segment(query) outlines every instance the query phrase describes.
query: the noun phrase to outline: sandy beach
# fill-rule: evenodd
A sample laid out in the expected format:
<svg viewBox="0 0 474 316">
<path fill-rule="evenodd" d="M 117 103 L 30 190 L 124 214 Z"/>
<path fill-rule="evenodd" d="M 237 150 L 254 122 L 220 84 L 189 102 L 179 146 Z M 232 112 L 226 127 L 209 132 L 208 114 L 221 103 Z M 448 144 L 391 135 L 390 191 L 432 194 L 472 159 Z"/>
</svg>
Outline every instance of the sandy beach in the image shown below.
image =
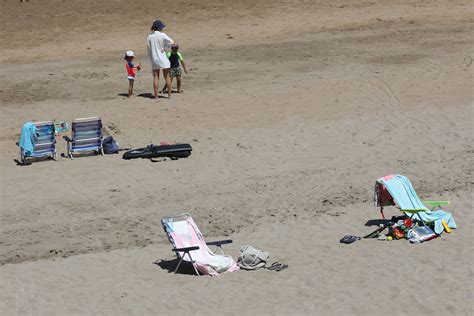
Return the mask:
<svg viewBox="0 0 474 316">
<path fill-rule="evenodd" d="M 473 142 L 473 75 L 474 5 L 469 1 L 258 1 L 149 1 L 32 0 L 26 2 L 2 0 L 0 55 L 0 149 L 1 218 L 0 237 L 0 312 L 4 315 L 215 315 L 219 314 L 294 315 L 373 315 L 378 314 L 473 315 Z M 123 148 L 135 148 L 162 141 L 189 143 L 194 147 L 190 158 L 155 163 L 146 159 L 122 160 L 121 154 L 40 161 L 28 166 L 17 166 L 19 130 L 25 121 L 65 120 L 101 116 L 105 134 L 113 136 Z M 347 246 L 338 242 L 346 234 L 362 236 L 377 228 L 371 224 L 381 215 L 372 202 L 375 179 L 392 173 L 409 176 L 421 199 L 451 200 L 449 207 L 459 228 L 432 241 L 414 245 L 405 240 L 393 241 L 361 240 Z M 250 244 L 269 252 L 272 260 L 290 265 L 285 271 L 239 271 L 214 277 L 197 277 L 187 272 L 172 274 L 174 254 L 159 221 L 164 216 L 190 212 L 207 240 L 232 239 L 234 243 L 223 249 L 237 259 L 239 246 Z M 190 74 L 183 76 L 183 93 L 152 100 L 152 76 L 145 43 L 152 22 L 159 17 L 167 25 L 165 32 L 179 44 Z M 127 98 L 127 83 L 123 53 L 131 49 L 144 67 L 135 81 L 135 96 Z M 66 142 L 58 136 L 58 153 L 66 154 Z M 385 210 L 388 216 L 401 214 L 395 207 Z"/>
</svg>

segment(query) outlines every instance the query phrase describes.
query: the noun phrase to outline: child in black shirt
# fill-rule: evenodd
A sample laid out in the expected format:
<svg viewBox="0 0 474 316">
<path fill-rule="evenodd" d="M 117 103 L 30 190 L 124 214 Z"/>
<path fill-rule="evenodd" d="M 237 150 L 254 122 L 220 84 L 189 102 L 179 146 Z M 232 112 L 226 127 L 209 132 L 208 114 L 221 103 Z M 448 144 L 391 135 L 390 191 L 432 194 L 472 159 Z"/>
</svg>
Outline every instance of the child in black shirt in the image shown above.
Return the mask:
<svg viewBox="0 0 474 316">
<path fill-rule="evenodd" d="M 169 52 L 167 52 L 167 57 L 169 58 L 170 62 L 170 74 L 171 80 L 172 82 L 175 77 L 177 81 L 177 93 L 179 93 L 183 92 L 181 89 L 181 80 L 182 72 L 180 66 L 180 62 L 182 66 L 185 73 L 187 74 L 188 72 L 182 56 L 180 52 L 178 52 L 179 47 L 177 43 L 174 43 L 171 48 L 172 50 Z M 162 88 L 162 93 L 167 93 L 166 86 L 166 85 Z"/>
</svg>

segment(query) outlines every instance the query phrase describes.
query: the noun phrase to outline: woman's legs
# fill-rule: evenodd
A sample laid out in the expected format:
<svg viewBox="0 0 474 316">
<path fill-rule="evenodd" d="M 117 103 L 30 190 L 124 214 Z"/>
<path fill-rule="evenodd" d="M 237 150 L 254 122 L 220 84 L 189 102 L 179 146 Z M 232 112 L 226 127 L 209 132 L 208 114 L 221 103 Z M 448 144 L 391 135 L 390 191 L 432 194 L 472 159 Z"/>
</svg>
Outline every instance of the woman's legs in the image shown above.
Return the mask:
<svg viewBox="0 0 474 316">
<path fill-rule="evenodd" d="M 162 90 L 160 91 L 164 94 L 167 90 L 166 87 L 167 89 L 167 84 L 165 81 L 165 85 L 164 85 Z M 170 76 L 171 86 L 172 86 L 173 79 L 174 78 Z"/>
<path fill-rule="evenodd" d="M 166 69 L 162 69 L 163 71 L 163 75 L 165 79 L 168 91 L 168 98 L 171 98 L 171 91 L 172 93 L 171 86 L 170 69 L 168 68 Z"/>
<path fill-rule="evenodd" d="M 159 85 L 159 78 L 160 74 L 159 69 L 157 69 L 152 71 L 153 73 L 153 80 L 154 96 L 157 100 L 158 97 Z"/>
</svg>

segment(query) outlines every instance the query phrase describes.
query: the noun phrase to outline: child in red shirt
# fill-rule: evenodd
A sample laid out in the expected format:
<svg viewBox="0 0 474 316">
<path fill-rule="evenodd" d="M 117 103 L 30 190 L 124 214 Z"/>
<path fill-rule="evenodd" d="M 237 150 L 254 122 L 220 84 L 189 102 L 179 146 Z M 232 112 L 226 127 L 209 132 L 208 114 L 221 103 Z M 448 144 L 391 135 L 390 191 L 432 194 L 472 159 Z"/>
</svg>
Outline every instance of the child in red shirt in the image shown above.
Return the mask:
<svg viewBox="0 0 474 316">
<path fill-rule="evenodd" d="M 135 56 L 133 51 L 127 51 L 124 58 L 126 61 L 127 77 L 129 81 L 128 96 L 129 98 L 133 93 L 133 88 L 135 77 L 137 73 L 141 68 L 141 63 L 139 63 L 136 67 L 133 63 L 133 60 Z"/>
</svg>

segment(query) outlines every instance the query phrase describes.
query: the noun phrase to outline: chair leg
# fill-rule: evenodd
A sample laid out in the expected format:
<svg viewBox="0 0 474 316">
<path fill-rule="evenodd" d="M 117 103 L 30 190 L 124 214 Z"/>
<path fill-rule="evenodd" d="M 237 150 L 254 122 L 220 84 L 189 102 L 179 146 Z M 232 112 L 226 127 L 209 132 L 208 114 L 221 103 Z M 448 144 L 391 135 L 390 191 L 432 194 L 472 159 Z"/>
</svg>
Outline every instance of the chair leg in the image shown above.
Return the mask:
<svg viewBox="0 0 474 316">
<path fill-rule="evenodd" d="M 174 273 L 177 273 L 178 270 L 180 265 L 183 260 L 183 257 L 185 256 L 181 257 L 179 262 L 174 271 Z"/>
<path fill-rule="evenodd" d="M 222 245 L 217 245 L 215 251 L 212 253 L 217 254 L 218 249 L 222 255 L 226 255 L 225 254 L 223 250 Z"/>
<path fill-rule="evenodd" d="M 198 276 L 200 275 L 197 269 L 194 264 L 194 261 L 191 256 L 189 252 L 187 252 L 189 259 L 190 257 L 191 264 L 192 264 L 197 276 Z"/>
<path fill-rule="evenodd" d="M 185 252 L 185 253 L 180 259 L 174 271 L 174 273 L 178 273 L 177 272 L 183 260 L 185 255 L 187 254 L 190 259 L 191 263 L 192 264 L 197 276 L 199 276 L 200 275 L 194 264 L 194 261 L 191 256 L 189 252 Z"/>
<path fill-rule="evenodd" d="M 32 163 L 28 161 L 28 157 L 26 156 L 24 151 L 21 148 L 20 155 L 20 160 L 23 165 L 28 165 Z"/>
</svg>

